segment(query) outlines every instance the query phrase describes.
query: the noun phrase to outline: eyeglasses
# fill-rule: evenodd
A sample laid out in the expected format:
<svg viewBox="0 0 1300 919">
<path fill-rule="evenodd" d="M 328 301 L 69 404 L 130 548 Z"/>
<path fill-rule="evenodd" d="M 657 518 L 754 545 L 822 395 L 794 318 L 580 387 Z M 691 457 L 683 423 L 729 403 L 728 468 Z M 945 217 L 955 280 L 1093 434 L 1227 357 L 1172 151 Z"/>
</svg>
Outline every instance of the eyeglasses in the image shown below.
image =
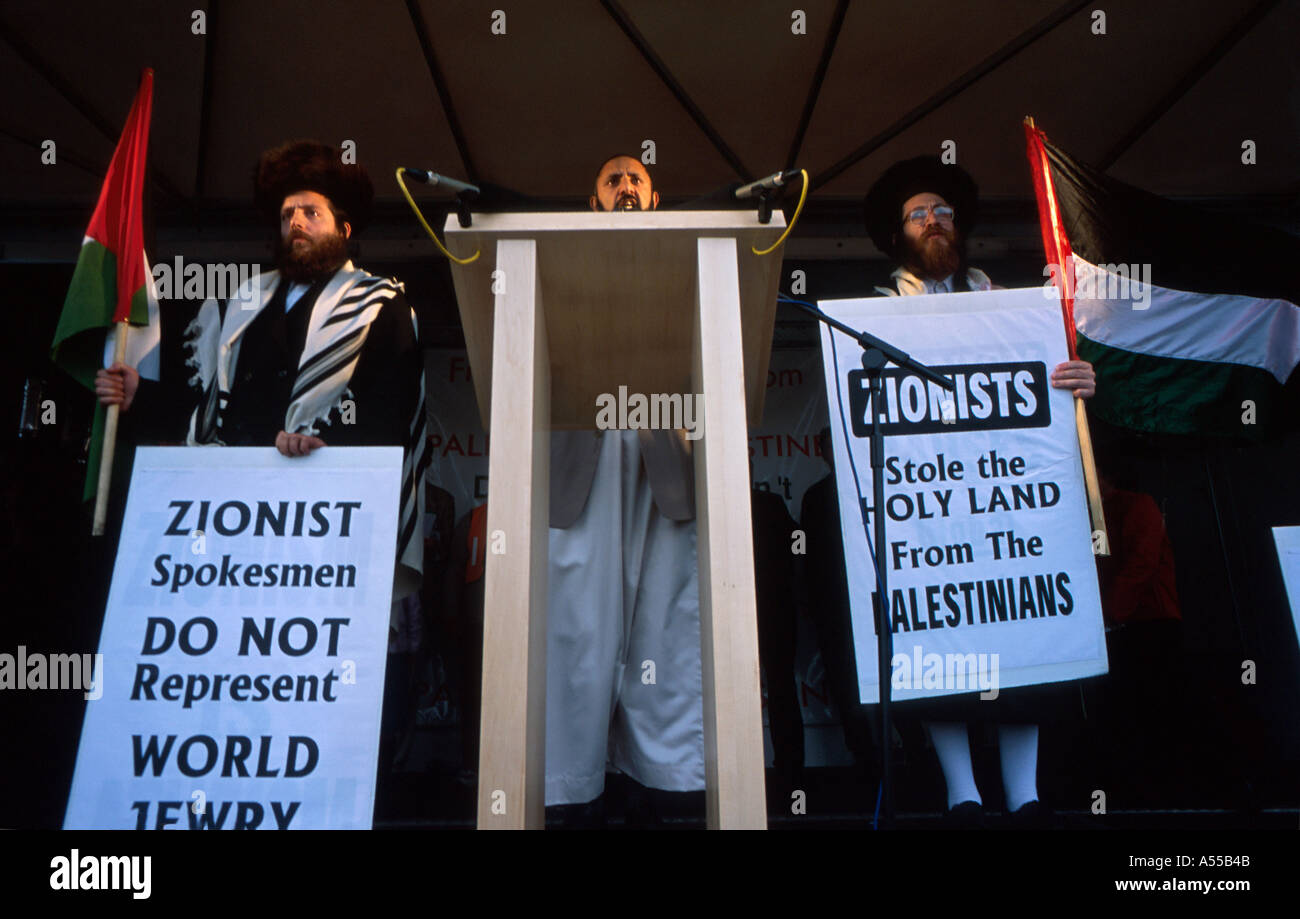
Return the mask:
<svg viewBox="0 0 1300 919">
<path fill-rule="evenodd" d="M 955 210 L 952 206 L 940 204 L 941 205 L 920 206 L 913 209 L 904 216 L 904 220 L 917 225 L 924 224 L 928 215 L 932 213 L 936 220 L 946 223 L 952 223 L 955 217 Z"/>
</svg>

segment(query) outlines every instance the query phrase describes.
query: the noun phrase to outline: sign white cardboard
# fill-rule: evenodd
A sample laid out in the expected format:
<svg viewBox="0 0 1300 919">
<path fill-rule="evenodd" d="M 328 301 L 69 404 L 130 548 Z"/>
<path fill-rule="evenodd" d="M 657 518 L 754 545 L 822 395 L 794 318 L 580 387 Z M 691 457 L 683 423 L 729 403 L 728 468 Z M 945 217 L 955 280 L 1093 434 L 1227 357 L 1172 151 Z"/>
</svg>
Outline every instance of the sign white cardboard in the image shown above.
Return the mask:
<svg viewBox="0 0 1300 919">
<path fill-rule="evenodd" d="M 1049 387 L 1050 371 L 1067 356 L 1059 304 L 1035 288 L 927 296 L 824 301 L 820 308 L 838 320 L 879 337 L 958 382 L 955 395 L 895 367 L 887 368 L 882 416 L 885 430 L 887 545 L 883 546 L 894 635 L 892 698 L 909 699 L 1068 680 L 1106 672 L 1107 657 L 1071 393 Z M 853 339 L 823 327 L 822 342 L 862 702 L 878 702 L 877 655 L 872 599 L 875 581 L 860 505 L 869 508 L 872 494 L 868 418 L 870 391 L 861 367 L 861 348 Z"/>
<path fill-rule="evenodd" d="M 102 667 L 88 702 L 64 828 L 144 829 L 249 828 L 368 828 L 371 824 L 394 562 L 402 449 L 398 448 L 324 448 L 306 457 L 286 459 L 270 448 L 172 448 L 142 448 L 137 452 L 100 643 Z"/>
</svg>

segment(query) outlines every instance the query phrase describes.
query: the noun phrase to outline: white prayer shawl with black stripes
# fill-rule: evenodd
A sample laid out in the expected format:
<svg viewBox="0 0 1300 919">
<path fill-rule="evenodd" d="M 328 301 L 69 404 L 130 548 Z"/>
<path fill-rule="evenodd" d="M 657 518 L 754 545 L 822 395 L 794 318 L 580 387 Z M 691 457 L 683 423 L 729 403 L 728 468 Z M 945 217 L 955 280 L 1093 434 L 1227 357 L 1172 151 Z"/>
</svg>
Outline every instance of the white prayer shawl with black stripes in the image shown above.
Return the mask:
<svg viewBox="0 0 1300 919">
<path fill-rule="evenodd" d="M 371 326 L 386 302 L 405 290 L 401 282 L 356 269 L 349 261 L 332 277 L 313 304 L 305 342 L 283 427 L 286 432 L 317 435 L 319 425 L 353 395 L 348 387 Z M 186 332 L 187 365 L 196 370 L 189 383 L 202 392 L 200 403 L 191 418 L 187 441 L 191 445 L 222 445 L 222 423 L 244 332 L 270 301 L 280 280 L 278 271 L 253 276 L 224 306 L 215 299 L 206 300 Z M 425 409 L 424 378 L 420 374 L 417 407 L 408 424 L 402 471 L 402 503 L 399 516 L 397 566 L 393 595 L 395 601 L 420 588 L 423 557 L 424 456 L 425 450 L 424 413 Z"/>
</svg>

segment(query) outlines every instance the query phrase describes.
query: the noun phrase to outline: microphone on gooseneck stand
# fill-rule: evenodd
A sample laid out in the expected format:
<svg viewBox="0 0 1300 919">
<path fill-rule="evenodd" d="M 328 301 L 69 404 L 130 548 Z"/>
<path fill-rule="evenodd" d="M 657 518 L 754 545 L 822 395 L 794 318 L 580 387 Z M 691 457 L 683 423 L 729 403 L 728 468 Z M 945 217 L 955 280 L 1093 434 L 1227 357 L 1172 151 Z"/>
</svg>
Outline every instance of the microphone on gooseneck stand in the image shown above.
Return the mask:
<svg viewBox="0 0 1300 919">
<path fill-rule="evenodd" d="M 800 175 L 799 170 L 785 170 L 768 176 L 756 181 L 741 186 L 732 193 L 736 199 L 747 199 L 778 188 Z"/>
<path fill-rule="evenodd" d="M 444 176 L 429 170 L 421 170 L 408 167 L 403 167 L 403 174 L 408 179 L 435 186 L 443 187 L 457 194 L 466 193 L 476 195 L 480 194 L 480 187 Z"/>
</svg>

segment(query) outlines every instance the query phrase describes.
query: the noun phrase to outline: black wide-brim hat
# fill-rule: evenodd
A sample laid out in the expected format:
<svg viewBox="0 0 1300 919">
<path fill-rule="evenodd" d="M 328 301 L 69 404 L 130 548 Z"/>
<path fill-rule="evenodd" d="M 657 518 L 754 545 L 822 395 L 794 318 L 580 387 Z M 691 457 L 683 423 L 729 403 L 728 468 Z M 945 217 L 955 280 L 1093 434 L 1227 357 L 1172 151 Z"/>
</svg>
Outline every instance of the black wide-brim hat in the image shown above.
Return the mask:
<svg viewBox="0 0 1300 919">
<path fill-rule="evenodd" d="M 978 219 L 978 187 L 970 174 L 956 164 L 943 164 L 938 155 L 925 155 L 897 162 L 884 172 L 867 193 L 864 204 L 866 229 L 876 248 L 892 256 L 896 255 L 895 234 L 901 232 L 903 219 L 901 211 L 904 203 L 914 195 L 928 192 L 939 195 L 955 209 L 955 225 L 965 237 Z"/>
<path fill-rule="evenodd" d="M 318 192 L 328 198 L 335 208 L 343 212 L 355 235 L 369 223 L 374 195 L 374 187 L 365 169 L 359 165 L 343 163 L 339 151 L 321 142 L 310 140 L 291 141 L 264 153 L 259 160 L 254 177 L 255 205 L 278 224 L 281 207 L 286 196 L 304 191 Z"/>
</svg>

